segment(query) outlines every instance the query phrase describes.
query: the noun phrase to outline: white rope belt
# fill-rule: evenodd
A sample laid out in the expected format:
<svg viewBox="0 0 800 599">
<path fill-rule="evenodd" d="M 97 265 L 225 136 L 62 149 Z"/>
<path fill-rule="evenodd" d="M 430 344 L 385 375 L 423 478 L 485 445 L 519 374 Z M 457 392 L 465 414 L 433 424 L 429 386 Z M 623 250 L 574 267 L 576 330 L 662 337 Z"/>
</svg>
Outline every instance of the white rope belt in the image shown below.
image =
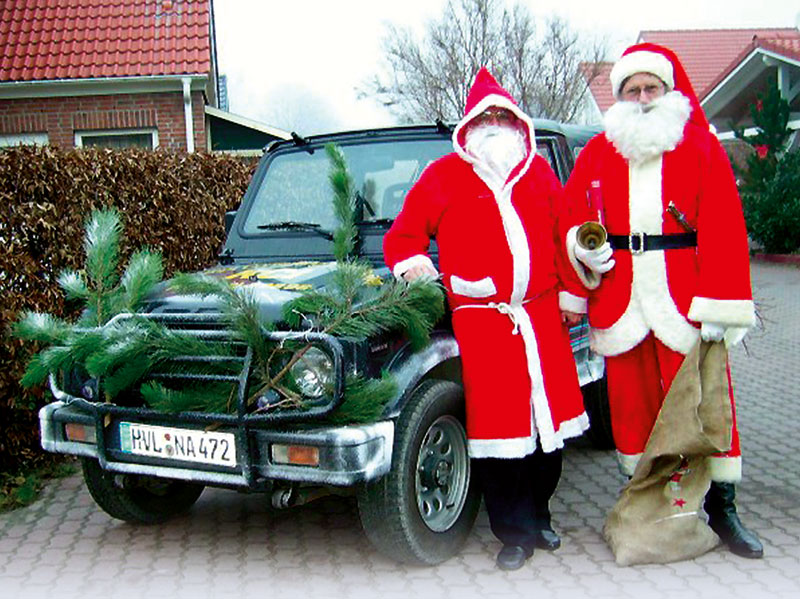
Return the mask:
<svg viewBox="0 0 800 599">
<path fill-rule="evenodd" d="M 510 319 L 513 325 L 512 335 L 517 335 L 519 332 L 519 317 L 515 310 L 521 310 L 524 305 L 537 298 L 530 298 L 518 304 L 510 304 L 506 302 L 490 302 L 486 304 L 468 304 L 459 306 L 453 309 L 453 312 L 457 311 L 461 309 L 472 308 L 494 309 L 503 314 L 507 315 Z"/>
</svg>

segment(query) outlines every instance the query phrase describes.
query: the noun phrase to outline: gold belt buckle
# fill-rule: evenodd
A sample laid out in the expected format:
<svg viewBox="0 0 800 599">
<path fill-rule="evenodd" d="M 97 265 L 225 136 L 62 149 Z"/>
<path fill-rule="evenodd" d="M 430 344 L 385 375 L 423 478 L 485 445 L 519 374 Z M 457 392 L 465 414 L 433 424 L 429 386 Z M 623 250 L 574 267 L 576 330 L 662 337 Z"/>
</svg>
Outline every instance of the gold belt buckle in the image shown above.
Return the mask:
<svg viewBox="0 0 800 599">
<path fill-rule="evenodd" d="M 644 246 L 645 238 L 645 234 L 641 232 L 632 232 L 629 236 L 629 249 L 633 255 L 641 254 L 645 251 Z M 639 249 L 634 249 L 633 244 L 634 238 L 638 238 L 639 242 Z"/>
</svg>

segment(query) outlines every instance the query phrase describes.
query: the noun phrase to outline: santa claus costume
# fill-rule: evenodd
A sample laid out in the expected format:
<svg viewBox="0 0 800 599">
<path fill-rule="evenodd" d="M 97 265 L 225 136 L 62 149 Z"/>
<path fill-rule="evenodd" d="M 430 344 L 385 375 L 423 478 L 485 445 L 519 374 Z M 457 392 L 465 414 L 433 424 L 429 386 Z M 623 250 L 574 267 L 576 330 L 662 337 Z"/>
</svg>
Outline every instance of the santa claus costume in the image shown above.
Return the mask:
<svg viewBox="0 0 800 599">
<path fill-rule="evenodd" d="M 626 50 L 611 72 L 612 89 L 618 99 L 626 80 L 639 73 L 654 75 L 665 84 L 666 93 L 651 102 L 619 101 L 604 116 L 605 132 L 593 138 L 581 152 L 565 190 L 574 223 L 598 219 L 597 207 L 613 248 L 614 267 L 603 274 L 590 269 L 577 258 L 576 226 L 567 231 L 566 243 L 569 260 L 586 288 L 575 295 L 587 295 L 592 349 L 606 358 L 612 426 L 622 472 L 631 476 L 643 451 L 667 391 L 684 357 L 699 339 L 702 329 L 724 331 L 727 342 L 737 342 L 754 322 L 754 306 L 751 294 L 747 233 L 734 177 L 725 151 L 712 133 L 681 63 L 671 50 L 652 44 L 638 44 Z M 723 485 L 712 485 L 712 497 L 718 489 L 732 490 L 732 483 L 741 480 L 741 457 L 738 433 L 734 419 L 731 451 L 711 458 L 711 479 Z"/>
<path fill-rule="evenodd" d="M 550 529 L 547 503 L 561 473 L 560 449 L 567 438 L 577 436 L 588 427 L 566 326 L 562 325 L 559 304 L 562 275 L 576 278 L 556 237 L 557 208 L 563 204 L 561 186 L 546 161 L 535 153 L 534 125 L 485 69 L 480 70 L 468 95 L 465 116 L 453 130 L 454 151 L 428 166 L 407 196 L 402 210 L 384 239 L 384 258 L 398 278 L 414 265 L 433 264 L 427 253 L 430 238 L 436 238 L 439 250 L 439 266 L 452 314 L 453 329 L 460 349 L 466 403 L 468 447 L 486 499 L 493 531 L 505 544 L 522 546 L 531 553 L 534 545 L 542 546 L 535 530 Z M 476 118 L 492 107 L 511 111 L 517 141 L 493 143 L 491 130 L 485 133 L 490 153 L 479 155 L 470 148 L 470 136 L 484 137 Z"/>
</svg>

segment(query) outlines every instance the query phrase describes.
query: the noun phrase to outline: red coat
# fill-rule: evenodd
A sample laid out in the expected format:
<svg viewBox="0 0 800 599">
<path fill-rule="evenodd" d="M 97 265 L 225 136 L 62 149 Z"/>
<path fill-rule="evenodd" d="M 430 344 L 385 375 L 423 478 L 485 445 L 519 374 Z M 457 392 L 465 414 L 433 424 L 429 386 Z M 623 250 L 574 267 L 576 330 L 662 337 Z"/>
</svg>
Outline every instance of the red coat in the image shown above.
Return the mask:
<svg viewBox="0 0 800 599">
<path fill-rule="evenodd" d="M 698 322 L 709 321 L 733 327 L 750 327 L 754 321 L 754 308 L 751 295 L 747 235 L 738 194 L 728 159 L 718 140 L 707 129 L 688 122 L 676 148 L 649 160 L 636 163 L 626 161 L 604 134 L 597 136 L 582 150 L 565 191 L 573 213 L 573 224 L 596 219 L 588 210 L 587 195 L 591 186 L 598 189 L 602 200 L 604 224 L 611 235 L 628 235 L 635 231 L 650 234 L 671 234 L 686 232 L 667 209 L 672 202 L 697 231 L 697 247 L 650 251 L 635 255 L 627 250 L 614 250 L 615 267 L 600 278 L 585 270 L 574 257 L 574 227 L 566 238 L 571 262 L 591 291 L 588 300 L 593 349 L 603 355 L 616 355 L 635 347 L 651 330 L 667 347 L 686 355 L 699 336 Z"/>
<path fill-rule="evenodd" d="M 545 452 L 562 447 L 565 438 L 576 436 L 588 427 L 566 326 L 560 320 L 558 291 L 561 287 L 557 266 L 556 207 L 562 200 L 560 185 L 546 161 L 539 156 L 529 157 L 506 184 L 483 180 L 461 152 L 449 154 L 429 166 L 407 196 L 403 208 L 384 240 L 385 262 L 398 274 L 414 263 L 429 260 L 426 254 L 431 236 L 436 238 L 439 250 L 439 266 L 453 312 L 453 328 L 460 348 L 467 405 L 467 429 L 472 457 L 520 457 L 535 451 L 537 435 Z M 563 271 L 573 276 L 563 257 Z"/>
</svg>

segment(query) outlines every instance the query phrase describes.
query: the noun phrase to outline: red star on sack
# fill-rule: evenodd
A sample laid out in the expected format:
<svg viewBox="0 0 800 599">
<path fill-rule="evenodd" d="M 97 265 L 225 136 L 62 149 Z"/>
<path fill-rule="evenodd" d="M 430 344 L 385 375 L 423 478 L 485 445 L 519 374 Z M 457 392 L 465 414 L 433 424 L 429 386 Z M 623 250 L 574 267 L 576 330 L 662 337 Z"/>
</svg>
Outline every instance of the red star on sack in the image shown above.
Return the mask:
<svg viewBox="0 0 800 599">
<path fill-rule="evenodd" d="M 674 482 L 678 482 L 682 479 L 683 475 L 683 474 L 679 472 L 675 472 L 670 478 L 669 480 Z"/>
<path fill-rule="evenodd" d="M 674 506 L 682 508 L 685 506 L 686 502 L 685 500 L 679 498 L 674 500 L 673 505 Z"/>
</svg>

